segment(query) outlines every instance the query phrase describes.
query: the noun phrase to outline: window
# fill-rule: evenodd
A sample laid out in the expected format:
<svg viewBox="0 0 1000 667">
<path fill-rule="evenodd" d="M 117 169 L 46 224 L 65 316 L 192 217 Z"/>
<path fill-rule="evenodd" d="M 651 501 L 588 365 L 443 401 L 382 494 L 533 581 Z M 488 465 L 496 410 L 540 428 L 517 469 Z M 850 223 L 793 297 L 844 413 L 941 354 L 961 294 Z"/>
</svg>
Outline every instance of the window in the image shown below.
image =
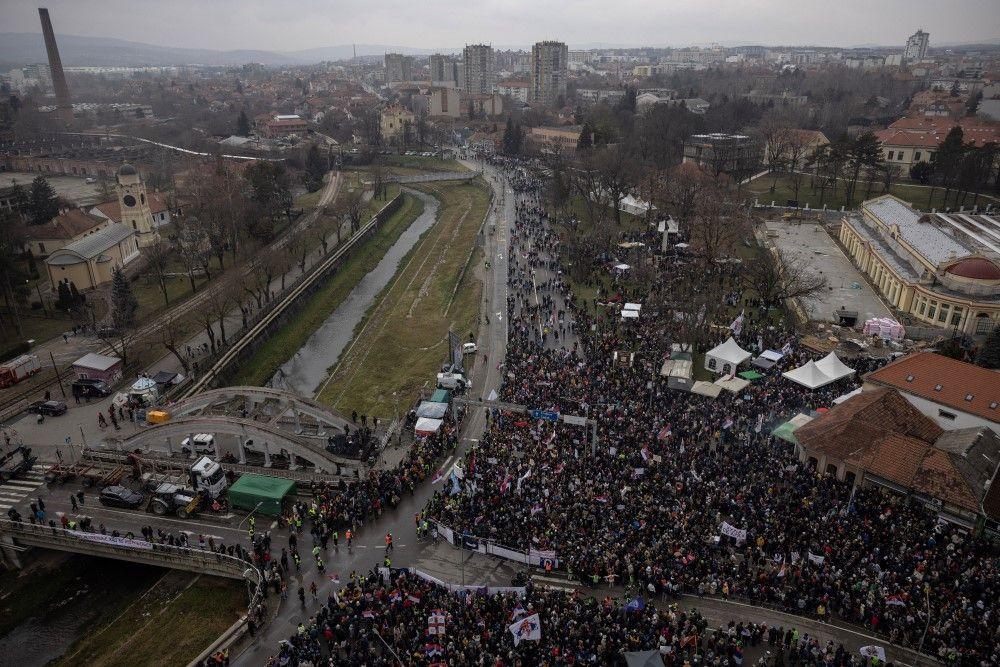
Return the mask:
<svg viewBox="0 0 1000 667">
<path fill-rule="evenodd" d="M 921 297 L 919 301 L 918 308 L 918 314 L 922 316 L 925 315 L 926 305 L 926 300 Z"/>
<path fill-rule="evenodd" d="M 921 153 L 920 151 L 916 151 L 914 154 L 914 161 L 919 161 L 921 158 Z"/>
<path fill-rule="evenodd" d="M 934 391 L 939 392 L 941 391 L 943 387 L 941 384 L 937 384 L 934 388 Z"/>
<path fill-rule="evenodd" d="M 973 394 L 967 394 L 965 397 L 965 401 L 970 402 L 973 400 L 974 396 Z"/>
<path fill-rule="evenodd" d="M 911 382 L 914 380 L 914 376 L 911 374 L 906 376 L 906 382 Z"/>
<path fill-rule="evenodd" d="M 938 316 L 938 321 L 943 322 L 947 322 L 950 306 L 942 304 Z"/>
<path fill-rule="evenodd" d="M 937 311 L 937 302 L 932 300 L 929 304 L 927 315 L 928 319 L 934 319 Z"/>
<path fill-rule="evenodd" d="M 950 420 L 954 421 L 956 418 L 956 414 L 943 410 L 939 409 L 939 417 Z"/>
<path fill-rule="evenodd" d="M 961 323 L 963 312 L 963 308 L 956 306 L 953 310 L 951 318 L 951 325 L 957 326 Z"/>
</svg>

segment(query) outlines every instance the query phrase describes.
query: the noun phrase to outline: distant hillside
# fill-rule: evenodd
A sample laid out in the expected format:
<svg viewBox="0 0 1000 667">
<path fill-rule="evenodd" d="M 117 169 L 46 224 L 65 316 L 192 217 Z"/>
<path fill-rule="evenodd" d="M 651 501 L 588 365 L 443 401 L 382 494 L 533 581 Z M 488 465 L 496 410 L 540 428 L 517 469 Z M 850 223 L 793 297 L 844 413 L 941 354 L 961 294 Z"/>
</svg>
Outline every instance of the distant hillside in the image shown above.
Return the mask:
<svg viewBox="0 0 1000 667">
<path fill-rule="evenodd" d="M 64 66 L 158 66 L 200 64 L 215 66 L 243 64 L 253 62 L 274 66 L 317 63 L 326 60 L 350 59 L 354 52 L 354 45 L 341 45 L 315 48 L 286 53 L 260 50 L 244 50 L 222 51 L 161 46 L 109 38 L 100 38 L 58 34 L 57 39 Z M 46 62 L 46 54 L 41 33 L 0 33 L 0 63 L 11 65 Z M 357 56 L 381 55 L 387 52 L 399 52 L 418 55 L 434 53 L 439 50 L 369 44 L 357 44 Z M 443 52 L 453 52 L 457 49 L 444 49 Z"/>
</svg>

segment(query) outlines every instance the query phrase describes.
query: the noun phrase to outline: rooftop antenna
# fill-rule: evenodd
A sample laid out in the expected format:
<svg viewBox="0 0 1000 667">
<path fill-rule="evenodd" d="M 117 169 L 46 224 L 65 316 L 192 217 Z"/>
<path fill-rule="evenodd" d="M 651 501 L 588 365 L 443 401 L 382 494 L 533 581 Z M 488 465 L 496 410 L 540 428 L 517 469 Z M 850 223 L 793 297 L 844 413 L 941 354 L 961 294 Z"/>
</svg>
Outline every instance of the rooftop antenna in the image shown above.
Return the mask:
<svg viewBox="0 0 1000 667">
<path fill-rule="evenodd" d="M 356 61 L 357 59 L 356 44 L 352 44 L 353 50 L 353 60 Z"/>
</svg>

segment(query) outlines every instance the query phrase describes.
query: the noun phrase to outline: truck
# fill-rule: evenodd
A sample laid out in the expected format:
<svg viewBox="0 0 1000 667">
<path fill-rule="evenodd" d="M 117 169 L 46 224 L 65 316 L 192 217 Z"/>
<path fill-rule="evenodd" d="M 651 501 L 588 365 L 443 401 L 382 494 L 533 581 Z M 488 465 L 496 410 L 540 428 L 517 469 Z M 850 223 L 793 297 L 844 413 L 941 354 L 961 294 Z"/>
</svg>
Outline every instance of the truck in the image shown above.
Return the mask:
<svg viewBox="0 0 1000 667">
<path fill-rule="evenodd" d="M 36 355 L 22 355 L 14 359 L 0 364 L 0 388 L 4 388 L 9 387 L 37 373 L 41 370 L 41 365 Z"/>
<path fill-rule="evenodd" d="M 218 501 L 224 499 L 226 491 L 229 487 L 229 481 L 220 465 L 207 456 L 202 456 L 192 464 L 188 470 L 188 478 L 184 485 L 173 481 L 155 481 L 150 484 L 152 492 L 149 509 L 157 515 L 175 514 L 182 519 L 191 517 L 206 507 L 218 507 Z"/>
</svg>

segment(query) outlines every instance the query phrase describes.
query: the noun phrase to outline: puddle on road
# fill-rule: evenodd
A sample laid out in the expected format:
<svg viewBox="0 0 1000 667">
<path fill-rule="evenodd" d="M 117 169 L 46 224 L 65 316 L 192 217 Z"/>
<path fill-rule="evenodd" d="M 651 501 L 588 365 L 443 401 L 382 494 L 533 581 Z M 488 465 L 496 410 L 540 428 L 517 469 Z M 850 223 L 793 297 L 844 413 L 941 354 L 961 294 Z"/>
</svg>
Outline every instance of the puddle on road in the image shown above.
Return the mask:
<svg viewBox="0 0 1000 667">
<path fill-rule="evenodd" d="M 355 329 L 383 289 L 393 278 L 401 261 L 414 246 L 422 234 L 431 228 L 436 220 L 439 203 L 434 197 L 415 190 L 406 191 L 418 197 L 425 203 L 423 213 L 402 233 L 373 270 L 366 274 L 337 308 L 294 355 L 280 367 L 268 384 L 271 387 L 290 390 L 308 396 L 313 396 L 327 377 L 327 370 L 335 364 L 342 352 L 352 340 Z"/>
</svg>

